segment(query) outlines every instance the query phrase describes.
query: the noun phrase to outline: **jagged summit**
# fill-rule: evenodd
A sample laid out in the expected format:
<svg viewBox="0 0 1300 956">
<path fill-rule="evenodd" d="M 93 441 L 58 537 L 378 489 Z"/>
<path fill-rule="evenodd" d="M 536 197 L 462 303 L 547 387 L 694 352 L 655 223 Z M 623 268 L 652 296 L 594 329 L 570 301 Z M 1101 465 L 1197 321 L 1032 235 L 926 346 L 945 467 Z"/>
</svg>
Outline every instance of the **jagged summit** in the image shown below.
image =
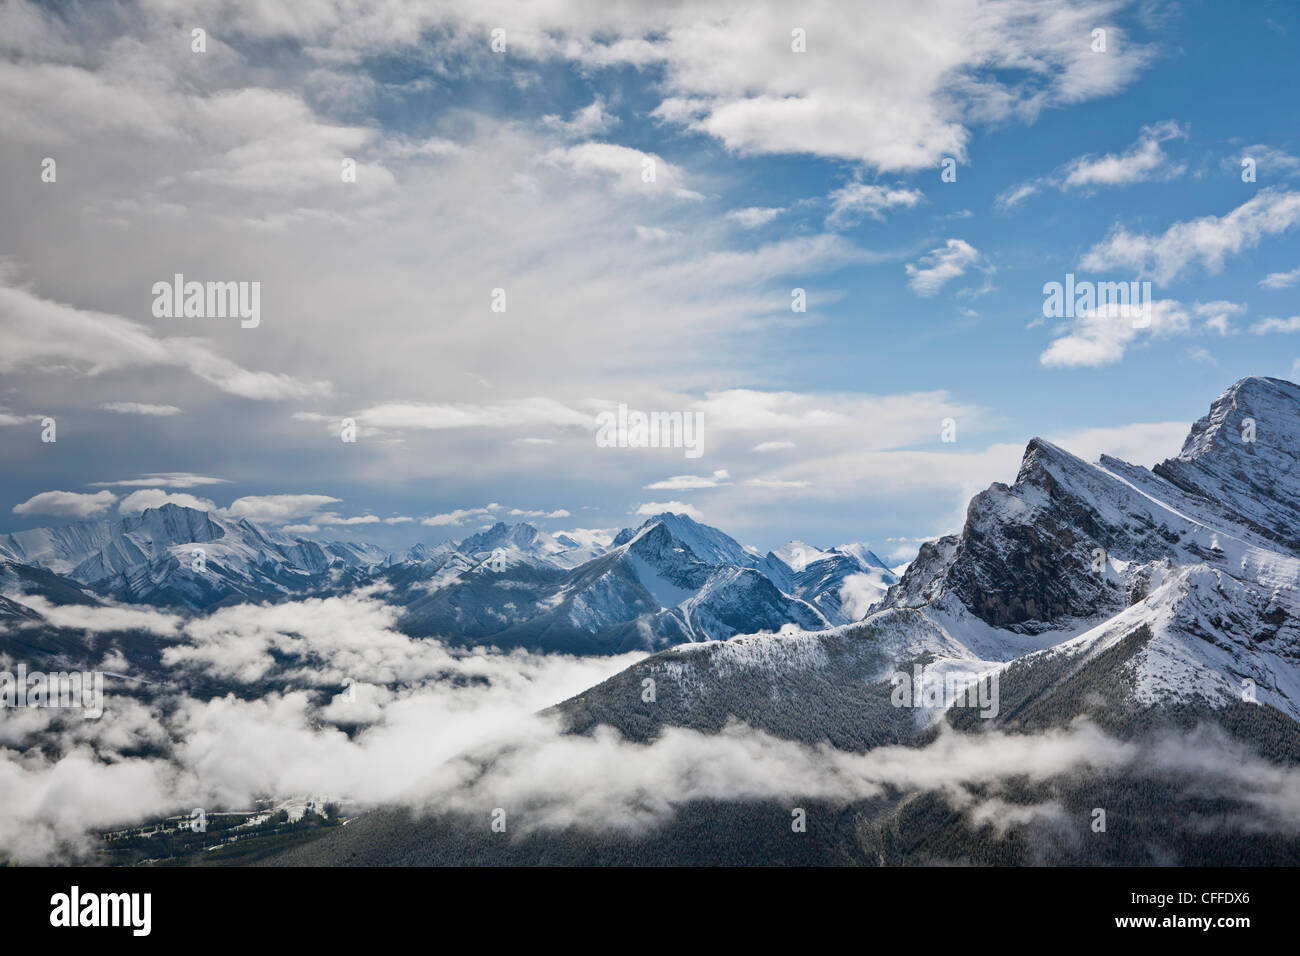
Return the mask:
<svg viewBox="0 0 1300 956">
<path fill-rule="evenodd" d="M 1300 385 L 1274 378 L 1250 377 L 1237 382 L 1214 402 L 1208 414 L 1193 425 L 1179 455 L 1154 466 L 1154 473 L 1187 493 L 1216 504 L 1255 531 L 1294 550 L 1300 547 Z"/>
</svg>

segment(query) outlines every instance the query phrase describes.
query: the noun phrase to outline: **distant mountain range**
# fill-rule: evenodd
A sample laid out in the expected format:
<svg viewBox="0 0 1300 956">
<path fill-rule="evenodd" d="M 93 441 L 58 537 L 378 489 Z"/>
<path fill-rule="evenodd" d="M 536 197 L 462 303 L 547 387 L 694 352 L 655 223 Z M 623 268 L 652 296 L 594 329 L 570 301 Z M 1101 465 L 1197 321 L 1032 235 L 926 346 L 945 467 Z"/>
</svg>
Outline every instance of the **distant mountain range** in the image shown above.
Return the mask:
<svg viewBox="0 0 1300 956">
<path fill-rule="evenodd" d="M 236 603 L 345 592 L 366 584 L 383 584 L 383 598 L 403 608 L 401 627 L 412 636 L 436 636 L 454 644 L 481 644 L 583 653 L 653 650 L 688 641 L 710 640 L 790 626 L 813 630 L 850 622 L 897 579 L 878 557 L 858 544 L 823 551 L 797 542 L 761 558 L 725 534 L 682 515 L 662 514 L 619 533 L 608 546 L 545 533 L 528 524 L 499 524 L 454 543 L 415 547 L 395 555 L 375 546 L 311 540 L 262 527 L 252 522 L 169 504 L 132 516 L 0 535 L 0 559 L 10 563 L 10 587 L 31 592 L 50 576 L 23 575 L 22 569 L 37 569 L 60 576 L 62 589 L 121 602 L 195 611 Z"/>
</svg>

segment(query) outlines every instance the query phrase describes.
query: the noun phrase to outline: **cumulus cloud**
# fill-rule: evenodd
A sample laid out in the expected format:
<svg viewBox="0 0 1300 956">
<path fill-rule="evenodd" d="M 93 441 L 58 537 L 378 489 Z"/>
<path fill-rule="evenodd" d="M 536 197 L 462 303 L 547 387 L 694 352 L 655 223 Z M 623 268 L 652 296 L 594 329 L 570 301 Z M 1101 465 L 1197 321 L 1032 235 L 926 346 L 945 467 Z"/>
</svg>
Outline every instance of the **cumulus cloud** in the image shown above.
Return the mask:
<svg viewBox="0 0 1300 956">
<path fill-rule="evenodd" d="M 1225 336 L 1230 331 L 1229 318 L 1245 311 L 1244 305 L 1221 301 L 1185 305 L 1175 300 L 1161 299 L 1149 302 L 1146 316 L 1136 316 L 1123 306 L 1114 305 L 1086 310 L 1071 319 L 1040 357 L 1041 365 L 1052 367 L 1099 367 L 1120 361 L 1130 346 L 1145 338 L 1162 338 L 1199 333 L 1209 330 Z"/>
<path fill-rule="evenodd" d="M 966 241 L 959 239 L 948 239 L 943 247 L 936 248 L 916 262 L 907 264 L 906 271 L 909 278 L 909 286 L 921 297 L 935 296 L 947 283 L 962 276 L 971 268 L 981 262 L 982 258 L 978 251 Z"/>
<path fill-rule="evenodd" d="M 924 196 L 919 190 L 902 187 L 886 187 L 871 183 L 853 182 L 835 191 L 829 197 L 832 208 L 827 218 L 827 226 L 831 228 L 842 228 L 853 225 L 865 217 L 883 221 L 885 211 L 895 207 L 912 207 L 924 200 Z"/>
<path fill-rule="evenodd" d="M 1300 316 L 1294 316 L 1287 318 L 1269 317 L 1262 319 L 1251 326 L 1250 332 L 1259 335 L 1275 332 L 1289 333 L 1294 332 L 1300 332 Z"/>
<path fill-rule="evenodd" d="M 1257 283 L 1264 288 L 1275 289 L 1288 288 L 1300 280 L 1300 267 L 1284 272 L 1269 273 Z"/>
<path fill-rule="evenodd" d="M 1123 152 L 1099 155 L 1089 154 L 1074 159 L 1045 176 L 1008 187 L 995 199 L 995 206 L 999 211 L 1008 212 L 1045 187 L 1062 191 L 1085 190 L 1175 177 L 1186 171 L 1186 165 L 1172 163 L 1161 145 L 1171 140 L 1187 138 L 1187 130 L 1174 121 L 1165 121 L 1143 127 L 1137 140 Z"/>
<path fill-rule="evenodd" d="M 1137 141 L 1123 153 L 1081 157 L 1071 162 L 1064 170 L 1063 187 L 1068 189 L 1096 186 L 1124 185 L 1151 179 L 1159 171 L 1164 171 L 1165 175 L 1174 175 L 1179 170 L 1167 168 L 1167 158 L 1160 145 L 1172 139 L 1186 138 L 1186 131 L 1175 122 L 1166 121 L 1144 127 Z"/>
<path fill-rule="evenodd" d="M 557 115 L 548 115 L 543 117 L 544 124 L 563 133 L 567 136 L 582 138 L 601 133 L 618 124 L 618 118 L 610 113 L 603 98 L 598 96 L 587 106 L 575 111 L 568 121 Z"/>
<path fill-rule="evenodd" d="M 1092 247 L 1081 260 L 1082 268 L 1096 272 L 1117 269 L 1129 270 L 1165 286 L 1195 264 L 1212 273 L 1220 272 L 1228 255 L 1237 255 L 1260 244 L 1263 240 L 1283 234 L 1300 222 L 1300 192 L 1269 186 L 1223 216 L 1208 215 L 1194 220 L 1175 223 L 1159 235 L 1135 233 L 1117 225 L 1106 238 Z"/>
<path fill-rule="evenodd" d="M 236 499 L 226 510 L 233 517 L 246 518 L 255 522 L 281 523 L 296 518 L 310 515 L 327 505 L 340 503 L 341 499 L 320 494 L 276 494 L 278 495 L 247 496 Z"/>
<path fill-rule="evenodd" d="M 566 167 L 581 175 L 599 175 L 607 177 L 621 189 L 627 191 L 642 190 L 650 195 L 661 190 L 682 199 L 703 199 L 702 194 L 684 187 L 684 174 L 679 168 L 655 154 L 612 143 L 588 142 L 574 146 L 553 150 L 544 157 L 545 161 Z"/>
<path fill-rule="evenodd" d="M 420 524 L 435 527 L 461 524 L 470 519 L 486 517 L 501 509 L 501 505 L 493 503 L 480 508 L 460 509 L 423 518 Z"/>
<path fill-rule="evenodd" d="M 48 515 L 62 517 L 85 518 L 101 513 L 111 507 L 117 500 L 117 496 L 109 491 L 106 490 L 94 493 L 83 493 L 64 491 L 51 491 L 39 493 L 13 507 L 12 512 L 19 515 Z"/>
</svg>

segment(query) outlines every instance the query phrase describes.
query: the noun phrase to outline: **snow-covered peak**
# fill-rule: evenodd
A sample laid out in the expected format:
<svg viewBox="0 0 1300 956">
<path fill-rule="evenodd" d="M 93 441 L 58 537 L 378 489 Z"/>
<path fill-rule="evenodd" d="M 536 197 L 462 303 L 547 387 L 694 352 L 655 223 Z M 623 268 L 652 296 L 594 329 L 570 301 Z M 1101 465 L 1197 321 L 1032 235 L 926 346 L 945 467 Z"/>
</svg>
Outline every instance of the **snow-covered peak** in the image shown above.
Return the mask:
<svg viewBox="0 0 1300 956">
<path fill-rule="evenodd" d="M 717 529 L 696 521 L 685 514 L 664 513 L 648 518 L 638 529 L 625 529 L 613 540 L 612 547 L 624 545 L 654 526 L 662 526 L 675 538 L 687 546 L 700 561 L 710 564 L 731 565 L 743 567 L 757 567 L 760 560 L 744 548 L 739 542 Z"/>
<path fill-rule="evenodd" d="M 1215 401 L 1208 414 L 1194 424 L 1179 455 L 1154 467 L 1153 471 L 1182 490 L 1217 504 L 1258 532 L 1294 550 L 1300 547 L 1300 386 L 1275 378 L 1252 377 L 1240 380 Z"/>
<path fill-rule="evenodd" d="M 825 552 L 800 540 L 791 540 L 786 544 L 772 552 L 772 556 L 796 572 L 801 571 L 810 564 L 821 559 L 826 556 Z"/>
</svg>

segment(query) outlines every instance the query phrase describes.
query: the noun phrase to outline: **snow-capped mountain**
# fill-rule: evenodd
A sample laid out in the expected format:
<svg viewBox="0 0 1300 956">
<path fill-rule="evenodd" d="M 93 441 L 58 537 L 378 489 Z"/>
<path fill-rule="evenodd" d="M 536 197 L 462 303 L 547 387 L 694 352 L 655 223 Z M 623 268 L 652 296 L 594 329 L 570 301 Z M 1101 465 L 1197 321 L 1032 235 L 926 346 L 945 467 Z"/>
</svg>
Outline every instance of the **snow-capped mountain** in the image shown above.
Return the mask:
<svg viewBox="0 0 1300 956">
<path fill-rule="evenodd" d="M 462 541 L 457 553 L 468 553 L 468 565 L 448 575 L 443 564 L 414 575 L 410 567 L 387 570 L 384 577 L 395 587 L 388 597 L 405 608 L 402 626 L 413 635 L 436 635 L 453 642 L 487 643 L 583 653 L 605 653 L 635 648 L 656 649 L 684 642 L 717 639 L 790 625 L 812 629 L 828 626 L 827 618 L 810 603 L 783 591 L 763 569 L 760 561 L 729 536 L 683 515 L 663 514 L 617 534 L 607 552 L 566 571 L 556 559 L 568 553 L 542 552 L 547 561 L 520 555 L 514 547 L 521 539 L 534 547 L 537 540 L 530 527 L 497 525 L 483 537 Z"/>
<path fill-rule="evenodd" d="M 543 566 L 570 569 L 592 559 L 605 550 L 601 547 L 581 544 L 571 539 L 562 541 L 526 523 L 511 525 L 499 522 L 489 529 L 465 538 L 456 545 L 456 550 L 469 557 L 482 561 L 495 557 L 509 564 L 528 563 Z"/>
<path fill-rule="evenodd" d="M 1237 714 L 1237 727 L 1274 719 L 1300 720 L 1300 386 L 1273 378 L 1246 378 L 1232 386 L 1192 428 L 1180 455 L 1148 470 L 1105 456 L 1093 465 L 1042 439 L 1030 440 L 1014 484 L 997 483 L 971 500 L 962 532 L 927 543 L 880 603 L 859 623 L 819 631 L 738 637 L 727 642 L 675 647 L 563 705 L 577 730 L 605 722 L 642 736 L 670 723 L 716 730 L 730 715 L 782 735 L 858 747 L 902 739 L 943 715 L 943 709 L 901 716 L 889 703 L 889 675 L 923 661 L 937 673 L 999 674 L 1004 701 L 997 723 L 1049 712 L 1058 721 L 1087 713 L 1119 726 L 1139 721 L 1153 709 Z M 662 689 L 654 713 L 629 714 L 625 684 L 654 676 Z M 812 697 L 821 702 L 814 715 L 793 706 Z"/>
<path fill-rule="evenodd" d="M 768 553 L 762 565 L 769 577 L 785 591 L 816 606 L 830 624 L 845 624 L 861 619 L 885 594 L 898 578 L 886 564 L 863 544 L 846 544 L 824 551 L 800 541 L 791 541 L 779 549 Z"/>
<path fill-rule="evenodd" d="M 815 630 L 854 619 L 877 599 L 890 575 L 876 556 L 847 549 L 815 550 L 816 559 L 798 571 L 773 555 L 761 559 L 724 533 L 683 515 L 665 513 L 607 539 L 597 531 L 553 536 L 527 524 L 497 524 L 455 543 L 418 545 L 395 555 L 365 544 L 312 541 L 213 513 L 169 505 L 113 521 L 82 521 L 62 528 L 30 530 L 0 537 L 0 558 L 58 573 L 96 593 L 121 601 L 200 610 L 224 603 L 338 592 L 370 582 L 384 582 L 383 598 L 402 609 L 401 625 L 414 636 L 436 636 L 453 643 L 482 643 L 578 653 L 610 653 L 634 648 L 656 650 L 676 644 L 793 627 Z"/>
<path fill-rule="evenodd" d="M 253 523 L 167 503 L 136 515 L 110 520 L 80 521 L 64 527 L 34 529 L 0 536 L 0 556 L 18 563 L 42 567 L 73 579 L 117 600 L 163 606 L 201 608 L 229 600 L 256 600 L 357 584 L 388 557 L 380 548 L 343 542 L 322 543 L 265 529 Z"/>
</svg>

